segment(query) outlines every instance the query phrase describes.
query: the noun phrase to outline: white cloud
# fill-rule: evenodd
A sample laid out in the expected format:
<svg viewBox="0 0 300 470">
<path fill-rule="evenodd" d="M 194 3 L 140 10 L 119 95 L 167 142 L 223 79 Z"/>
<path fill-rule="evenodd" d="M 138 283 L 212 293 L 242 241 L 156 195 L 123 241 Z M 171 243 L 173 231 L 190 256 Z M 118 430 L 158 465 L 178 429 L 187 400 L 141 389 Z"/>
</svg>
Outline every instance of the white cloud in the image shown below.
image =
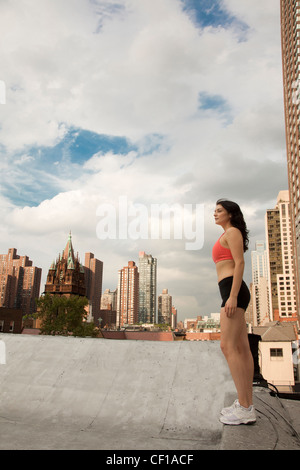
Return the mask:
<svg viewBox="0 0 300 470">
<path fill-rule="evenodd" d="M 229 12 L 248 24 L 249 28 L 242 41 L 234 26 L 198 29 L 177 0 L 126 0 L 122 2 L 69 0 L 25 0 L 21 3 L 13 0 L 0 4 L 0 26 L 3 36 L 0 47 L 3 79 L 6 86 L 6 104 L 1 106 L 0 131 L 2 161 L 1 168 L 6 174 L 12 188 L 23 191 L 22 180 L 37 190 L 56 187 L 58 194 L 54 197 L 50 196 L 35 207 L 15 207 L 6 200 L 2 207 L 3 217 L 1 251 L 6 252 L 9 244 L 28 254 L 37 266 L 42 259 L 44 274 L 71 228 L 76 249 L 83 255 L 84 251 L 94 251 L 98 258 L 105 260 L 104 284 L 111 289 L 118 269 L 143 249 L 158 257 L 162 288 L 168 288 L 176 304 L 176 293 L 181 292 L 177 303 L 187 308 L 180 315 L 208 314 L 219 306 L 214 269 L 210 257 L 211 244 L 218 231 L 210 217 L 216 198 L 225 197 L 237 199 L 249 215 L 252 234 L 262 237 L 265 222 L 257 219 L 257 214 L 275 203 L 278 191 L 286 188 L 285 157 L 279 11 L 272 0 L 223 0 Z M 129 201 L 149 205 L 155 203 L 204 203 L 206 208 L 205 248 L 193 254 L 185 252 L 180 241 L 99 241 L 96 236 L 96 208 L 103 202 L 117 203 L 121 195 L 126 195 Z M 63 173 L 54 173 L 30 152 L 32 147 L 53 146 L 64 139 L 70 127 L 116 136 L 124 136 L 137 144 L 137 150 L 124 155 L 99 152 L 89 158 L 81 167 L 57 154 L 52 167 L 65 169 Z M 199 109 L 199 94 L 222 96 L 226 105 L 226 111 Z M 14 160 L 15 167 L 8 166 Z"/>
<path fill-rule="evenodd" d="M 21 165 L 25 164 L 27 162 L 34 161 L 34 157 L 33 157 L 29 155 L 23 155 L 19 158 L 21 159 L 15 160 L 15 162 L 14 163 L 18 165 L 20 164 Z"/>
</svg>

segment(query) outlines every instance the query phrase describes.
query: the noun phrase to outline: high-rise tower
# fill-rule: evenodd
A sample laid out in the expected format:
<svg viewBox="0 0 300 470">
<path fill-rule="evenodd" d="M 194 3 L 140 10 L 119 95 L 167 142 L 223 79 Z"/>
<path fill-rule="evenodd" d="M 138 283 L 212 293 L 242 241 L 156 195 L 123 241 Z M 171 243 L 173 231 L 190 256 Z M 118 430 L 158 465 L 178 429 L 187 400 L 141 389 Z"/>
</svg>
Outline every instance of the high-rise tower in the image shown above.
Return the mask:
<svg viewBox="0 0 300 470">
<path fill-rule="evenodd" d="M 269 289 L 272 320 L 278 321 L 288 321 L 297 319 L 296 308 L 295 280 L 293 259 L 291 229 L 289 210 L 289 191 L 280 191 L 278 195 L 276 207 L 267 211 L 265 218 L 266 224 L 266 240 L 268 260 L 269 272 L 268 276 L 269 282 Z"/>
<path fill-rule="evenodd" d="M 300 1 L 296 0 L 281 0 L 280 4 L 281 12 L 281 32 L 282 54 L 284 93 L 285 124 L 286 134 L 286 140 L 288 171 L 289 190 L 290 196 L 291 218 L 293 245 L 293 252 L 295 268 L 295 285 L 296 287 L 298 310 L 300 306 L 300 209 L 300 186 L 299 182 L 300 164 L 300 65 Z"/>
<path fill-rule="evenodd" d="M 95 318 L 100 315 L 100 309 L 102 289 L 103 267 L 103 262 L 95 258 L 93 253 L 85 253 L 85 263 L 84 267 L 85 273 L 85 277 L 86 295 L 89 300 L 89 313 L 91 317 Z"/>
<path fill-rule="evenodd" d="M 266 322 L 270 321 L 271 317 L 270 312 L 270 299 L 269 294 L 268 271 L 268 259 L 264 241 L 257 241 L 255 245 L 255 251 L 251 251 L 252 276 L 251 293 L 252 297 L 253 319 L 253 326 L 262 325 Z"/>
<path fill-rule="evenodd" d="M 139 275 L 137 267 L 133 261 L 129 261 L 127 266 L 123 267 L 118 273 L 119 276 L 118 281 L 117 304 L 117 311 L 116 326 L 119 327 L 130 324 L 134 324 L 138 322 L 138 306 L 139 298 L 138 294 L 139 290 Z"/>
<path fill-rule="evenodd" d="M 152 255 L 148 255 L 144 252 L 139 252 L 139 317 L 139 321 L 146 323 L 156 323 L 156 296 L 157 274 L 157 259 L 152 257 Z"/>
</svg>

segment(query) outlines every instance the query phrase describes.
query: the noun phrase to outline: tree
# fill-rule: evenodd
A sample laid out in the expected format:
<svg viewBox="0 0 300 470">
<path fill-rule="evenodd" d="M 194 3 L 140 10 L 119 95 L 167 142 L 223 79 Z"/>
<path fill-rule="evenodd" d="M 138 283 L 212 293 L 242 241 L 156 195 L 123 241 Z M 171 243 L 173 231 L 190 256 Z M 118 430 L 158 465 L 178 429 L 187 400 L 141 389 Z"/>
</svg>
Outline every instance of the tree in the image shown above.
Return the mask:
<svg viewBox="0 0 300 470">
<path fill-rule="evenodd" d="M 88 300 L 86 297 L 76 296 L 70 296 L 70 297 L 46 294 L 37 300 L 37 310 L 36 317 L 41 320 L 41 326 L 40 328 L 41 334 L 50 335 L 71 335 L 84 337 L 85 336 L 97 336 L 98 331 L 95 327 L 94 323 L 86 323 L 87 315 L 85 308 L 88 304 Z"/>
</svg>

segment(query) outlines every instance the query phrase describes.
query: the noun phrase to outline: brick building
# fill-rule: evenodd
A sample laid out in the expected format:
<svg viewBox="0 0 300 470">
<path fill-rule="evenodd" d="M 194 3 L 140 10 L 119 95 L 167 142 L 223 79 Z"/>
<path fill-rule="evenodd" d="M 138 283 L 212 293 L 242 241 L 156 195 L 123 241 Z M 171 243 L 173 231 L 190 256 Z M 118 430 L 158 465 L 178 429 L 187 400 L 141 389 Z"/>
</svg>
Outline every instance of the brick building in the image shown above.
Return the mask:
<svg viewBox="0 0 300 470">
<path fill-rule="evenodd" d="M 52 263 L 49 269 L 45 287 L 45 293 L 68 296 L 73 295 L 86 296 L 89 302 L 88 309 L 88 316 L 89 322 L 100 317 L 100 305 L 102 288 L 103 262 L 95 258 L 93 253 L 85 253 L 85 265 L 81 264 L 79 259 L 78 252 L 75 257 L 71 234 L 70 232 L 67 243 L 62 253 L 58 256 L 57 260 Z"/>
<path fill-rule="evenodd" d="M 21 309 L 17 309 L 11 308 L 0 307 L 0 332 L 5 333 L 11 333 L 20 334 L 22 331 L 22 323 L 23 313 Z"/>
<path fill-rule="evenodd" d="M 93 253 L 85 253 L 85 266 L 84 264 L 85 277 L 86 295 L 89 300 L 89 313 L 91 317 L 95 320 L 100 314 L 100 309 L 102 289 L 103 267 L 103 262 L 95 258 Z"/>
<path fill-rule="evenodd" d="M 58 259 L 52 263 L 49 269 L 45 287 L 45 293 L 70 296 L 73 295 L 86 296 L 85 275 L 84 267 L 80 263 L 78 255 L 75 258 L 74 250 L 72 244 L 71 232 L 69 235 L 68 241 L 61 255 L 59 253 Z"/>
<path fill-rule="evenodd" d="M 168 293 L 168 289 L 163 289 L 162 293 L 158 297 L 158 323 L 165 323 L 171 325 L 172 309 L 172 296 Z"/>
<path fill-rule="evenodd" d="M 133 261 L 129 261 L 127 266 L 122 268 L 118 273 L 119 276 L 118 281 L 117 308 L 117 317 L 116 321 L 117 323 L 116 327 L 121 327 L 127 324 L 135 324 L 138 322 L 139 302 L 139 273 L 137 267 Z"/>
<path fill-rule="evenodd" d="M 106 309 L 100 309 L 100 310 L 98 315 L 94 315 L 94 323 L 97 327 L 99 326 L 102 328 L 115 328 L 116 326 L 116 310 L 113 310 L 110 308 Z"/>
<path fill-rule="evenodd" d="M 36 300 L 39 296 L 42 268 L 34 267 L 32 261 L 26 256 L 18 256 L 16 248 L 10 248 L 7 254 L 0 255 L 0 307 L 17 309 L 21 309 L 24 315 L 34 313 L 36 308 Z"/>
</svg>

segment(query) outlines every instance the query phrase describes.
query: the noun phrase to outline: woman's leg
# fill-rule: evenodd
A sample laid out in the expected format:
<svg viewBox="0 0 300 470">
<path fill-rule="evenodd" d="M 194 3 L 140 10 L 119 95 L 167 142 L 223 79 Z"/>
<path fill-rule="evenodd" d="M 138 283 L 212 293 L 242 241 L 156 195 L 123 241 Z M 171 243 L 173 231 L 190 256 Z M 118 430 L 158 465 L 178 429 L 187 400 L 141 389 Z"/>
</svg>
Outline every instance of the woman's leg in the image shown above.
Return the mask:
<svg viewBox="0 0 300 470">
<path fill-rule="evenodd" d="M 228 318 L 223 307 L 221 310 L 221 349 L 226 359 L 233 379 L 237 390 L 238 398 L 240 405 L 247 408 L 252 404 L 252 393 L 254 369 L 254 364 L 252 355 L 249 344 L 248 337 L 247 328 L 244 316 L 244 310 L 238 307 L 235 314 L 232 317 Z"/>
</svg>

